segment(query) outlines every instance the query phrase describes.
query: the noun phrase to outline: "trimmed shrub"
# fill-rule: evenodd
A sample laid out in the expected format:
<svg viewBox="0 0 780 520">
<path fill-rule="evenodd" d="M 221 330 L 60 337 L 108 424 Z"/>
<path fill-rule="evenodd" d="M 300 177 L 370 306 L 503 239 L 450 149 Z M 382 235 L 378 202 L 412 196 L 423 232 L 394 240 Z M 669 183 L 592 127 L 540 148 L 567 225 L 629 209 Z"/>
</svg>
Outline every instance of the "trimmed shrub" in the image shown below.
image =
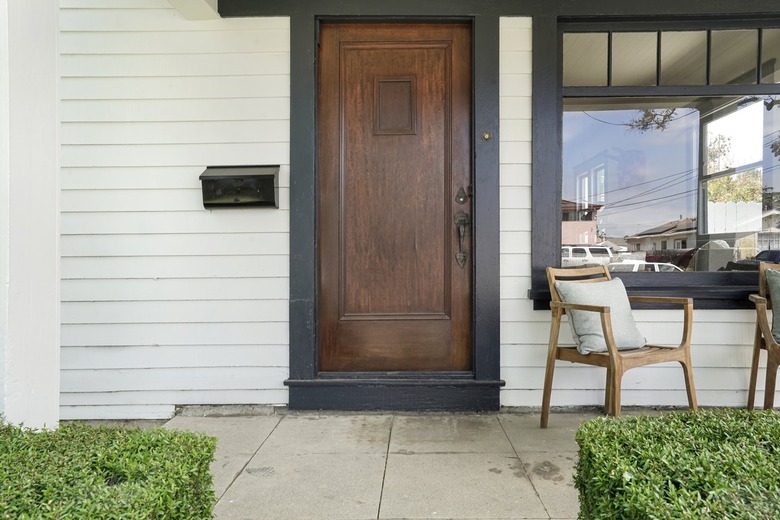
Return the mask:
<svg viewBox="0 0 780 520">
<path fill-rule="evenodd" d="M 669 414 L 658 416 L 601 418 L 586 422 L 579 429 L 576 436 L 580 449 L 575 475 L 575 485 L 580 492 L 580 519 L 622 518 L 626 519 L 780 519 L 780 415 L 772 412 L 751 412 L 744 410 L 702 411 Z"/>
<path fill-rule="evenodd" d="M 72 422 L 54 430 L 37 431 L 0 424 L 0 519 L 21 519 L 210 519 L 215 501 L 209 464 L 214 458 L 216 439 L 198 434 L 165 430 L 160 428 L 151 429 L 98 427 Z"/>
</svg>

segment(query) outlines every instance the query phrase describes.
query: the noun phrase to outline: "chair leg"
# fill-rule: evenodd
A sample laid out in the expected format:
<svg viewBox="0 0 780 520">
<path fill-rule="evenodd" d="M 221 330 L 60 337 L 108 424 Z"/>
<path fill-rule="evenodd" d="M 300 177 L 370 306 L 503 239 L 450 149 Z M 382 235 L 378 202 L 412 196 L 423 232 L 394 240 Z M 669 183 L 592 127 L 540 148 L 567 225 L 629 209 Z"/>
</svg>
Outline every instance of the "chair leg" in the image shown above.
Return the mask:
<svg viewBox="0 0 780 520">
<path fill-rule="evenodd" d="M 553 314 L 551 325 L 550 336 L 545 374 L 540 424 L 540 428 L 547 428 L 549 418 L 551 394 L 555 364 L 557 357 L 557 345 L 561 316 Z"/>
<path fill-rule="evenodd" d="M 774 398 L 776 386 L 776 382 L 778 367 L 780 363 L 780 351 L 774 350 L 768 350 L 766 373 L 766 379 L 764 401 L 764 410 L 772 410 L 774 406 Z"/>
<path fill-rule="evenodd" d="M 551 392 L 555 365 L 555 353 L 551 350 L 551 355 L 548 355 L 548 359 L 545 374 L 543 393 L 540 427 L 547 429 L 550 409 Z"/>
<path fill-rule="evenodd" d="M 684 361 L 680 361 L 684 374 L 684 377 L 689 405 L 689 410 L 697 410 L 698 408 L 697 400 L 696 396 L 690 359 Z"/>
<path fill-rule="evenodd" d="M 610 409 L 609 414 L 615 417 L 620 417 L 621 413 L 621 386 L 623 373 L 622 369 L 611 369 L 610 401 Z"/>
<path fill-rule="evenodd" d="M 755 398 L 757 382 L 757 378 L 762 340 L 762 337 L 760 329 L 758 325 L 756 325 L 751 365 L 748 394 L 747 409 L 752 411 L 754 408 Z"/>
<path fill-rule="evenodd" d="M 612 412 L 612 376 L 612 369 L 609 367 L 608 366 L 606 372 L 605 395 L 604 414 L 611 414 Z"/>
</svg>

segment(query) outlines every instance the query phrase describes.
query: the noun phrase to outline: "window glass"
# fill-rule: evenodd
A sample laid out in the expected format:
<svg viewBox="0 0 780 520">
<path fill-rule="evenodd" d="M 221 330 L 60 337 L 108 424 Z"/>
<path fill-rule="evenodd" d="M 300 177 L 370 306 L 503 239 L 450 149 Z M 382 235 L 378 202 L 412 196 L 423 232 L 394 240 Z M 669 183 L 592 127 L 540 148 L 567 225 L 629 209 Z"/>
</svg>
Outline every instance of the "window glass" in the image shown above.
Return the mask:
<svg viewBox="0 0 780 520">
<path fill-rule="evenodd" d="M 566 33 L 563 37 L 563 55 L 564 67 L 563 86 L 606 86 L 608 81 L 608 33 Z"/>
<path fill-rule="evenodd" d="M 780 29 L 764 29 L 762 32 L 762 83 L 780 83 Z"/>
<path fill-rule="evenodd" d="M 706 84 L 707 52 L 707 31 L 663 31 L 661 35 L 661 62 L 660 85 L 701 85 Z"/>
<path fill-rule="evenodd" d="M 668 263 L 689 271 L 710 271 L 743 269 L 761 249 L 780 248 L 780 228 L 775 209 L 780 210 L 780 195 L 775 196 L 775 187 L 780 191 L 780 101 L 775 97 L 676 97 L 652 97 L 564 98 L 563 142 L 562 211 L 569 209 L 569 219 L 562 219 L 562 243 L 610 246 L 617 254 L 611 258 L 612 263 L 629 260 L 652 263 Z"/>
<path fill-rule="evenodd" d="M 656 85 L 657 79 L 657 32 L 625 33 L 615 32 L 612 36 L 612 86 L 645 86 Z"/>
<path fill-rule="evenodd" d="M 756 69 L 758 50 L 758 30 L 752 29 L 750 30 L 737 30 L 711 31 L 711 47 L 710 64 L 711 72 L 710 83 L 714 85 L 735 84 L 756 84 Z"/>
</svg>

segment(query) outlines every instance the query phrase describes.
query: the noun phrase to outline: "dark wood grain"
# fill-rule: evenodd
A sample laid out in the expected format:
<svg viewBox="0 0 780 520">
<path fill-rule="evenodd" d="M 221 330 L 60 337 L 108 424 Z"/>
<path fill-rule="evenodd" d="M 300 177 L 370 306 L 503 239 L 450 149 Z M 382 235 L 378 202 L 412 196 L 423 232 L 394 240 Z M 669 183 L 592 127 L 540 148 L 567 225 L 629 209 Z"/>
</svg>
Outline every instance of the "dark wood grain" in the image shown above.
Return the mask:
<svg viewBox="0 0 780 520">
<path fill-rule="evenodd" d="M 459 188 L 470 185 L 471 100 L 470 27 L 458 24 L 322 24 L 319 63 L 319 181 L 318 202 L 320 370 L 326 371 L 471 370 L 471 268 L 461 269 L 454 260 L 460 244 L 452 215 L 460 208 L 470 214 L 470 205 L 457 206 L 454 199 Z M 463 249 L 471 255 L 471 231 L 468 227 Z"/>
</svg>

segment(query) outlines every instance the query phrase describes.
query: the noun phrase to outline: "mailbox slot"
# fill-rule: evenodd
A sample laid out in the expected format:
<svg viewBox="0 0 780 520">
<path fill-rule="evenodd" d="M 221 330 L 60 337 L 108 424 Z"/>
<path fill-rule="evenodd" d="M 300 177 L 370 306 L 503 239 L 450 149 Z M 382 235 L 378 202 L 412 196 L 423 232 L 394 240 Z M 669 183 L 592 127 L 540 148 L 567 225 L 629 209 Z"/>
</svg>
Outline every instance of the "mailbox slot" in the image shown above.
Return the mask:
<svg viewBox="0 0 780 520">
<path fill-rule="evenodd" d="M 209 167 L 200 175 L 204 208 L 227 207 L 279 207 L 278 196 L 278 181 L 279 165 L 269 166 L 227 166 Z"/>
</svg>

